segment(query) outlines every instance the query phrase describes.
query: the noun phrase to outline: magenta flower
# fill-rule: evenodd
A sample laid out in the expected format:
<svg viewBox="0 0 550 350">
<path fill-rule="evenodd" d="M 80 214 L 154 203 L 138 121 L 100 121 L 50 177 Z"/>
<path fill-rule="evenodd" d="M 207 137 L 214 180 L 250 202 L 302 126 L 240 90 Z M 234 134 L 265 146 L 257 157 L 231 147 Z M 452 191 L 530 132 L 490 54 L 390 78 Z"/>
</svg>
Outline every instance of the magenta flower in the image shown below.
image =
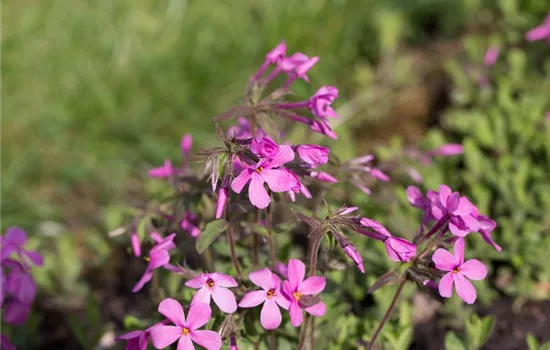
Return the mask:
<svg viewBox="0 0 550 350">
<path fill-rule="evenodd" d="M 473 214 L 477 213 L 477 208 L 465 197 L 460 197 L 459 192 L 453 192 L 449 186 L 441 185 L 439 189 L 439 201 L 432 202 L 431 214 L 435 219 L 439 220 L 446 215 L 448 215 L 450 219 L 449 224 L 449 229 L 451 233 L 459 237 L 465 237 L 466 235 L 479 229 L 479 223 Z"/>
<path fill-rule="evenodd" d="M 182 230 L 188 233 L 194 238 L 196 238 L 200 233 L 200 229 L 198 225 L 198 218 L 194 213 L 190 212 L 186 212 L 184 215 L 180 225 L 181 225 Z"/>
<path fill-rule="evenodd" d="M 366 218 L 362 218 L 358 220 L 359 227 L 356 228 L 358 233 L 362 234 L 374 239 L 382 241 L 384 244 L 389 258 L 394 261 L 399 262 L 409 262 L 416 254 L 416 246 L 412 243 L 402 238 L 393 236 L 382 224 L 375 220 Z"/>
<path fill-rule="evenodd" d="M 308 123 L 309 126 L 312 131 L 322 134 L 332 139 L 336 140 L 338 137 L 336 133 L 331 129 L 328 123 L 324 120 L 318 121 L 314 120 L 310 120 Z"/>
<path fill-rule="evenodd" d="M 115 341 L 127 341 L 126 345 L 125 350 L 145 350 L 147 349 L 150 336 L 150 331 L 155 327 L 165 325 L 162 323 L 158 323 L 154 325 L 143 331 L 143 330 L 132 331 L 115 338 Z"/>
<path fill-rule="evenodd" d="M 428 152 L 428 156 L 452 156 L 456 155 L 463 154 L 464 150 L 464 147 L 460 144 L 445 144 L 433 150 Z"/>
<path fill-rule="evenodd" d="M 474 215 L 479 223 L 479 231 L 484 241 L 495 248 L 499 253 L 503 250 L 497 243 L 492 240 L 491 236 L 491 232 L 495 229 L 497 225 L 495 221 L 486 216 L 477 214 L 478 215 Z"/>
<path fill-rule="evenodd" d="M 11 295 L 21 304 L 26 305 L 30 305 L 35 298 L 37 290 L 37 286 L 32 276 L 23 265 L 18 262 L 11 260 L 5 260 L 2 265 L 12 268 L 6 278 L 6 283 L 2 287 L 5 291 Z"/>
<path fill-rule="evenodd" d="M 336 118 L 338 116 L 332 107 L 333 101 L 338 97 L 339 93 L 337 88 L 332 86 L 323 86 L 308 100 L 308 107 L 314 115 L 324 120 L 327 117 Z"/>
<path fill-rule="evenodd" d="M 42 266 L 44 262 L 41 254 L 35 251 L 27 250 L 24 247 L 27 241 L 27 237 L 25 232 L 21 228 L 17 227 L 9 227 L 6 232 L 5 236 L 0 237 L 1 248 L 0 249 L 0 261 L 7 259 L 15 251 L 21 259 L 26 262 L 25 258 L 28 258 L 33 264 L 38 266 Z"/>
<path fill-rule="evenodd" d="M 254 307 L 263 303 L 261 314 L 261 323 L 265 330 L 272 330 L 279 327 L 282 320 L 282 316 L 279 307 L 288 310 L 290 303 L 282 294 L 280 289 L 281 282 L 278 276 L 273 273 L 269 269 L 265 268 L 260 270 L 249 273 L 250 280 L 256 285 L 262 288 L 262 290 L 251 291 L 245 294 L 238 306 L 244 308 Z"/>
<path fill-rule="evenodd" d="M 166 178 L 171 177 L 174 173 L 174 171 L 172 165 L 171 160 L 165 160 L 163 166 L 155 168 L 149 170 L 149 176 L 155 178 Z"/>
<path fill-rule="evenodd" d="M 249 191 L 248 191 L 250 202 L 259 209 L 263 209 L 267 207 L 271 200 L 263 184 L 267 183 L 272 192 L 286 192 L 300 185 L 296 181 L 296 177 L 289 172 L 283 169 L 277 169 L 278 167 L 291 161 L 294 159 L 294 153 L 291 147 L 286 145 L 281 145 L 277 154 L 272 158 L 263 158 L 258 162 L 256 166 L 246 168 L 231 182 L 231 187 L 234 192 L 240 193 L 245 186 L 250 182 Z"/>
<path fill-rule="evenodd" d="M 177 350 L 193 350 L 195 343 L 209 350 L 217 350 L 221 348 L 222 344 L 221 336 L 216 332 L 208 330 L 197 330 L 206 324 L 211 317 L 211 309 L 208 304 L 200 303 L 193 303 L 190 308 L 187 319 L 180 303 L 172 298 L 166 298 L 159 304 L 158 311 L 175 325 L 159 325 L 150 329 L 150 334 L 152 342 L 155 348 L 160 349 L 164 349 L 178 340 Z"/>
<path fill-rule="evenodd" d="M 550 15 L 548 15 L 543 23 L 527 32 L 525 36 L 527 41 L 536 41 L 540 40 L 547 39 L 550 44 Z"/>
<path fill-rule="evenodd" d="M 363 259 L 357 250 L 355 246 L 354 246 L 350 244 L 343 247 L 344 251 L 356 265 L 362 273 L 366 273 L 363 265 Z"/>
<path fill-rule="evenodd" d="M 467 278 L 474 280 L 481 280 L 485 278 L 487 274 L 487 270 L 486 266 L 476 259 L 470 259 L 464 263 L 464 252 L 465 244 L 463 238 L 458 238 L 454 245 L 454 256 L 446 250 L 441 248 L 437 249 L 433 255 L 432 259 L 437 269 L 444 271 L 449 271 L 446 275 L 442 277 L 439 286 L 439 291 L 441 296 L 447 298 L 452 297 L 452 287 L 454 283 L 457 294 L 462 300 L 469 304 L 474 303 L 477 296 L 475 288 Z"/>
<path fill-rule="evenodd" d="M 304 144 L 297 146 L 296 150 L 300 158 L 305 162 L 310 165 L 314 166 L 328 163 L 328 156 L 330 152 L 328 148 L 316 145 Z"/>
<path fill-rule="evenodd" d="M 250 149 L 253 153 L 257 155 L 261 158 L 266 157 L 275 157 L 279 152 L 279 146 L 271 138 L 267 137 L 263 137 L 261 138 L 254 138 L 251 140 Z"/>
<path fill-rule="evenodd" d="M 153 270 L 166 265 L 169 263 L 170 257 L 168 251 L 175 248 L 177 246 L 172 242 L 177 234 L 173 233 L 160 242 L 155 245 L 151 248 L 149 256 L 145 258 L 148 262 L 148 266 L 144 274 L 137 283 L 134 287 L 132 291 L 137 292 L 143 288 L 143 286 L 151 280 L 153 275 Z"/>
<path fill-rule="evenodd" d="M 497 46 L 492 46 L 487 49 L 487 50 L 484 56 L 484 64 L 487 66 L 491 66 L 495 64 L 499 56 L 499 47 Z"/>
<path fill-rule="evenodd" d="M 192 304 L 199 302 L 210 304 L 210 299 L 212 298 L 217 306 L 225 313 L 232 313 L 236 311 L 237 305 L 235 295 L 228 288 L 238 287 L 238 284 L 233 277 L 220 273 L 204 273 L 186 282 L 185 285 L 191 288 L 198 289 L 192 300 Z"/>
<path fill-rule="evenodd" d="M 225 175 L 222 181 L 222 184 L 219 191 L 218 192 L 218 197 L 216 207 L 216 216 L 215 214 L 216 219 L 220 219 L 223 215 L 225 210 L 225 208 L 229 199 L 229 176 Z"/>
<path fill-rule="evenodd" d="M 4 306 L 4 313 L 3 318 L 5 322 L 14 325 L 19 325 L 24 324 L 27 320 L 30 314 L 31 310 L 31 304 L 22 304 L 19 300 L 15 299 L 10 299 Z"/>
<path fill-rule="evenodd" d="M 302 310 L 303 306 L 299 303 L 302 296 L 310 296 L 318 294 L 322 292 L 326 285 L 326 277 L 312 276 L 304 280 L 305 274 L 305 266 L 302 261 L 295 259 L 290 259 L 288 265 L 288 280 L 283 281 L 283 294 L 290 302 L 289 312 L 290 314 L 291 323 L 295 328 L 301 325 L 303 321 L 303 314 Z M 322 301 L 314 305 L 306 308 L 304 310 L 314 316 L 323 316 L 326 312 L 326 306 Z"/>
</svg>

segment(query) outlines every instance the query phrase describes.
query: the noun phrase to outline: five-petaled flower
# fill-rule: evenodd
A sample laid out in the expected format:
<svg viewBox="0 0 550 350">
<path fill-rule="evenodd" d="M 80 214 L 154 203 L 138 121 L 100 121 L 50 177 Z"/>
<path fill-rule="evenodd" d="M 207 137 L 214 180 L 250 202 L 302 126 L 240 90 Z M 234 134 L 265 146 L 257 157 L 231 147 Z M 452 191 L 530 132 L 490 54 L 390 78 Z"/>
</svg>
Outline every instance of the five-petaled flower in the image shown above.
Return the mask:
<svg viewBox="0 0 550 350">
<path fill-rule="evenodd" d="M 236 311 L 237 305 L 235 295 L 228 288 L 238 287 L 238 284 L 234 278 L 228 275 L 216 272 L 214 273 L 204 273 L 186 282 L 185 285 L 191 288 L 198 289 L 193 298 L 192 303 L 200 302 L 209 304 L 211 297 L 219 308 L 226 313 L 232 313 Z"/>
<path fill-rule="evenodd" d="M 461 197 L 458 192 L 453 192 L 449 186 L 445 185 L 441 185 L 439 189 L 439 200 L 435 199 L 432 204 L 431 213 L 434 218 L 439 220 L 447 216 L 449 217 L 449 229 L 454 236 L 463 237 L 470 233 L 477 231 L 480 227 L 478 220 L 474 216 L 477 212 L 477 208 L 464 196 Z"/>
<path fill-rule="evenodd" d="M 457 294 L 462 300 L 469 304 L 474 303 L 477 296 L 475 288 L 467 278 L 474 280 L 481 280 L 485 278 L 487 274 L 487 270 L 486 266 L 476 259 L 470 259 L 464 263 L 464 255 L 465 243 L 463 238 L 458 238 L 454 245 L 454 256 L 446 250 L 441 248 L 437 249 L 433 255 L 432 259 L 437 269 L 449 272 L 441 278 L 439 285 L 439 291 L 441 296 L 447 298 L 452 297 L 452 287 L 454 283 Z"/>
<path fill-rule="evenodd" d="M 209 321 L 212 311 L 208 304 L 198 302 L 191 305 L 188 315 L 186 320 L 184 311 L 180 303 L 172 298 L 166 298 L 159 304 L 158 311 L 175 325 L 159 325 L 151 328 L 149 332 L 151 337 L 152 342 L 155 348 L 162 349 L 178 341 L 177 349 L 182 350 L 190 350 L 194 349 L 193 342 L 209 350 L 216 350 L 221 348 L 222 344 L 221 336 L 216 332 L 208 330 L 198 330 L 202 327 Z"/>
<path fill-rule="evenodd" d="M 260 270 L 249 273 L 250 280 L 256 285 L 262 288 L 262 290 L 257 290 L 246 293 L 240 302 L 238 307 L 248 308 L 256 306 L 263 303 L 260 319 L 263 327 L 267 330 L 272 330 L 277 328 L 281 324 L 282 316 L 279 307 L 288 310 L 290 303 L 282 294 L 280 289 L 281 282 L 278 276 L 273 273 L 269 269 L 265 268 Z"/>
<path fill-rule="evenodd" d="M 133 292 L 136 292 L 142 289 L 145 284 L 149 282 L 152 278 L 153 274 L 153 270 L 166 265 L 169 263 L 170 257 L 168 251 L 175 248 L 176 246 L 173 241 L 176 235 L 177 234 L 173 233 L 155 245 L 151 248 L 149 256 L 144 259 L 148 262 L 148 266 L 144 274 L 133 288 Z"/>
</svg>

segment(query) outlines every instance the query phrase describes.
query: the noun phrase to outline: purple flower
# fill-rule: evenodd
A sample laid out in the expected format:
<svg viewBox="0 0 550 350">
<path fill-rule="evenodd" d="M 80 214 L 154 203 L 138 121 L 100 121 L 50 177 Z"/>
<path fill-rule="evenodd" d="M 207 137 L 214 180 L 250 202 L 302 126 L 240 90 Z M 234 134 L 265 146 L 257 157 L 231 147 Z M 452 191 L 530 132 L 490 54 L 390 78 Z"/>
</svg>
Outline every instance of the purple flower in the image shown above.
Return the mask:
<svg viewBox="0 0 550 350">
<path fill-rule="evenodd" d="M 25 304 L 21 303 L 18 299 L 12 299 L 5 303 L 7 304 L 4 307 L 4 313 L 3 317 L 5 322 L 14 325 L 19 325 L 24 324 L 27 320 L 30 314 L 31 310 L 31 303 Z"/>
<path fill-rule="evenodd" d="M 216 219 L 220 219 L 223 215 L 225 210 L 225 208 L 229 199 L 229 176 L 226 175 L 222 180 L 222 184 L 219 191 L 218 192 L 218 197 L 216 207 L 216 216 L 215 214 Z"/>
<path fill-rule="evenodd" d="M 150 334 L 154 347 L 158 349 L 164 349 L 178 340 L 177 348 L 180 350 L 193 350 L 195 343 L 209 350 L 217 350 L 221 348 L 222 344 L 221 336 L 216 332 L 208 330 L 197 330 L 206 324 L 211 317 L 211 309 L 208 304 L 200 303 L 193 303 L 190 308 L 187 319 L 180 303 L 174 299 L 166 298 L 159 304 L 158 311 L 175 325 L 159 325 L 151 329 Z"/>
<path fill-rule="evenodd" d="M 180 225 L 181 225 L 182 230 L 183 230 L 188 233 L 193 237 L 196 238 L 200 233 L 200 229 L 198 226 L 198 217 L 193 213 L 188 211 L 184 215 Z"/>
<path fill-rule="evenodd" d="M 477 214 L 475 216 L 479 224 L 479 233 L 481 234 L 484 241 L 495 248 L 498 252 L 502 252 L 502 248 L 498 244 L 492 240 L 491 236 L 491 232 L 495 229 L 497 225 L 495 221 L 486 216 Z"/>
<path fill-rule="evenodd" d="M 277 154 L 272 158 L 263 158 L 253 167 L 246 168 L 231 182 L 231 187 L 234 192 L 240 193 L 245 186 L 250 182 L 249 191 L 248 191 L 250 202 L 259 209 L 263 209 L 267 207 L 271 201 L 271 199 L 264 186 L 266 182 L 273 192 L 286 192 L 300 185 L 296 181 L 296 177 L 289 172 L 283 169 L 276 168 L 291 161 L 294 159 L 294 153 L 291 147 L 286 145 L 281 145 Z"/>
<path fill-rule="evenodd" d="M 135 256 L 137 257 L 141 256 L 141 245 L 140 238 L 137 232 L 135 230 L 131 235 L 131 245 Z"/>
<path fill-rule="evenodd" d="M 273 273 L 269 269 L 265 268 L 260 270 L 249 273 L 250 280 L 257 286 L 262 288 L 262 290 L 257 290 L 246 293 L 238 305 L 240 307 L 247 308 L 254 307 L 263 303 L 261 314 L 261 323 L 265 330 L 272 330 L 279 327 L 282 320 L 282 316 L 279 307 L 288 310 L 290 303 L 282 294 L 280 289 L 281 282 L 278 276 Z"/>
<path fill-rule="evenodd" d="M 265 157 L 269 157 L 271 158 L 276 156 L 279 152 L 279 146 L 271 138 L 267 137 L 263 137 L 261 138 L 253 138 L 251 142 L 250 149 L 253 153 L 257 155 L 261 158 Z"/>
<path fill-rule="evenodd" d="M 526 40 L 531 42 L 546 39 L 550 42 L 550 15 L 548 15 L 543 23 L 527 32 L 525 36 Z"/>
<path fill-rule="evenodd" d="M 44 262 L 41 254 L 35 251 L 27 250 L 24 247 L 27 241 L 27 237 L 25 232 L 21 228 L 17 227 L 9 227 L 6 232 L 5 236 L 0 237 L 1 246 L 0 253 L 0 261 L 7 259 L 15 251 L 21 259 L 25 262 L 27 257 L 33 264 L 38 266 L 42 266 Z"/>
<path fill-rule="evenodd" d="M 148 262 L 148 266 L 144 274 L 137 283 L 134 287 L 132 291 L 137 292 L 143 288 L 143 286 L 151 280 L 153 275 L 153 270 L 166 265 L 169 263 L 170 257 L 168 251 L 175 248 L 177 246 L 172 242 L 177 234 L 173 233 L 160 242 L 155 245 L 151 248 L 149 256 L 145 258 Z"/>
<path fill-rule="evenodd" d="M 149 176 L 155 178 L 166 178 L 171 177 L 174 173 L 174 171 L 172 165 L 171 160 L 165 160 L 163 166 L 151 169 L 149 172 Z"/>
<path fill-rule="evenodd" d="M 37 286 L 31 274 L 27 270 L 24 265 L 12 260 L 7 260 L 2 264 L 7 267 L 12 267 L 6 278 L 6 283 L 2 285 L 6 292 L 10 294 L 20 303 L 26 305 L 30 305 L 35 298 L 37 290 Z"/>
<path fill-rule="evenodd" d="M 0 348 L 4 350 L 17 350 L 17 348 L 11 342 L 8 337 L 2 334 L 0 337 Z"/>
<path fill-rule="evenodd" d="M 454 256 L 446 250 L 441 248 L 437 249 L 433 255 L 432 259 L 437 269 L 444 271 L 449 271 L 446 275 L 442 277 L 439 286 L 439 291 L 441 296 L 447 298 L 452 297 L 452 287 L 454 283 L 457 294 L 462 300 L 469 304 L 474 303 L 477 296 L 475 288 L 467 278 L 474 280 L 481 280 L 485 278 L 487 274 L 487 270 L 486 266 L 476 259 L 470 259 L 464 263 L 464 250 L 465 244 L 463 238 L 458 238 L 454 245 Z"/>
<path fill-rule="evenodd" d="M 290 302 L 289 312 L 290 314 L 291 324 L 296 328 L 302 324 L 303 318 L 302 306 L 300 303 L 301 296 L 310 296 L 318 294 L 322 292 L 326 285 L 326 277 L 312 276 L 304 280 L 305 274 L 305 266 L 302 261 L 295 259 L 290 259 L 288 265 L 288 280 L 283 281 L 283 293 Z M 326 312 L 326 306 L 322 301 L 314 305 L 305 308 L 306 312 L 307 312 L 314 316 L 323 316 Z"/>
<path fill-rule="evenodd" d="M 142 330 L 132 331 L 115 338 L 115 341 L 127 341 L 126 345 L 125 350 L 146 350 L 148 346 L 148 342 L 150 337 L 150 331 L 155 327 L 165 325 L 161 322 L 154 325 L 150 327 L 144 331 Z"/>
<path fill-rule="evenodd" d="M 484 64 L 487 66 L 491 66 L 495 64 L 499 56 L 499 47 L 497 46 L 492 46 L 487 49 L 487 50 L 484 56 Z"/>
<path fill-rule="evenodd" d="M 180 146 L 182 153 L 184 159 L 188 156 L 191 150 L 192 146 L 192 135 L 190 134 L 185 134 L 182 138 L 180 144 Z"/>
<path fill-rule="evenodd" d="M 343 247 L 344 252 L 348 255 L 356 265 L 362 273 L 366 273 L 363 264 L 363 259 L 357 250 L 356 247 L 351 244 L 347 245 Z"/>
<path fill-rule="evenodd" d="M 359 227 L 356 228 L 357 232 L 374 239 L 382 241 L 384 244 L 389 258 L 394 261 L 399 262 L 409 262 L 416 254 L 416 246 L 412 243 L 402 238 L 393 236 L 382 224 L 375 220 L 366 218 L 360 218 L 358 221 Z"/>
<path fill-rule="evenodd" d="M 435 219 L 439 220 L 446 215 L 448 215 L 450 219 L 449 226 L 451 233 L 459 237 L 465 237 L 466 235 L 479 229 L 479 223 L 473 214 L 477 213 L 477 208 L 465 197 L 460 197 L 459 192 L 453 192 L 449 186 L 445 185 L 441 185 L 439 189 L 439 201 L 435 200 L 431 209 L 431 214 Z"/>
<path fill-rule="evenodd" d="M 328 154 L 331 152 L 328 148 L 316 145 L 308 144 L 305 144 L 297 146 L 296 150 L 300 158 L 305 162 L 313 166 L 324 164 L 328 163 Z"/>
<path fill-rule="evenodd" d="M 308 107 L 314 115 L 324 120 L 327 117 L 336 118 L 338 116 L 332 107 L 333 101 L 338 97 L 339 93 L 337 88 L 332 86 L 322 86 L 309 100 Z"/>
<path fill-rule="evenodd" d="M 226 313 L 232 313 L 236 311 L 237 305 L 235 295 L 228 288 L 238 287 L 238 284 L 233 277 L 220 273 L 204 273 L 186 282 L 185 285 L 191 288 L 198 289 L 192 300 L 192 304 L 199 302 L 209 304 L 211 297 L 219 308 Z"/>
</svg>

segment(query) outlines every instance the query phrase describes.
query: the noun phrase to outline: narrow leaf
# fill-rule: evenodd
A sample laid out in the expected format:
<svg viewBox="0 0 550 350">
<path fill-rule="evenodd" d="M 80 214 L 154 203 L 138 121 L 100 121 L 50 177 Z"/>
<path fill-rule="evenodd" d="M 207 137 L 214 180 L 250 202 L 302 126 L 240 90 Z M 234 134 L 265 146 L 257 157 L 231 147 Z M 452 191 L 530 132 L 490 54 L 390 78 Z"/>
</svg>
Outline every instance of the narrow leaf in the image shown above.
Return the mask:
<svg viewBox="0 0 550 350">
<path fill-rule="evenodd" d="M 220 219 L 222 220 L 216 220 L 208 223 L 204 229 L 201 232 L 196 242 L 196 248 L 199 254 L 202 254 L 215 240 L 220 234 L 226 230 L 229 224 L 226 220 Z"/>
<path fill-rule="evenodd" d="M 390 271 L 379 277 L 377 281 L 369 288 L 368 293 L 369 294 L 370 294 L 387 284 L 394 283 L 398 281 L 400 277 L 400 275 L 394 271 Z"/>
</svg>

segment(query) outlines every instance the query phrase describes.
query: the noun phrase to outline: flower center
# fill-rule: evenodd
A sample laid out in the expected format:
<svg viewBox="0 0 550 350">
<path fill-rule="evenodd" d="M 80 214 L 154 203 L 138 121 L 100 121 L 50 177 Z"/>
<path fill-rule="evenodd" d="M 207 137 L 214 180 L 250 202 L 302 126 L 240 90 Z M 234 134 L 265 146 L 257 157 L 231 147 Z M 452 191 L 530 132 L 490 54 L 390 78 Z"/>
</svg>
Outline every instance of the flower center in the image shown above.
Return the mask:
<svg viewBox="0 0 550 350">
<path fill-rule="evenodd" d="M 181 335 L 184 336 L 189 334 L 190 332 L 191 331 L 187 328 L 185 326 L 182 330 Z"/>
<path fill-rule="evenodd" d="M 294 297 L 296 301 L 299 301 L 302 295 L 302 293 L 296 291 L 296 292 L 293 293 L 293 297 Z"/>
<path fill-rule="evenodd" d="M 275 291 L 274 289 L 270 289 L 267 293 L 267 297 L 269 298 L 273 297 L 273 296 L 275 292 Z"/>
<path fill-rule="evenodd" d="M 145 258 L 144 256 L 144 260 L 147 262 L 150 262 L 151 258 L 150 260 L 150 257 L 146 256 Z"/>
<path fill-rule="evenodd" d="M 261 166 L 259 167 L 255 170 L 258 174 L 262 174 L 260 173 L 265 169 Z"/>
<path fill-rule="evenodd" d="M 454 268 L 453 271 L 455 274 L 459 273 L 460 271 L 460 267 L 458 266 Z"/>
<path fill-rule="evenodd" d="M 212 288 L 214 285 L 214 281 L 212 279 L 208 279 L 207 282 L 208 287 Z"/>
</svg>

